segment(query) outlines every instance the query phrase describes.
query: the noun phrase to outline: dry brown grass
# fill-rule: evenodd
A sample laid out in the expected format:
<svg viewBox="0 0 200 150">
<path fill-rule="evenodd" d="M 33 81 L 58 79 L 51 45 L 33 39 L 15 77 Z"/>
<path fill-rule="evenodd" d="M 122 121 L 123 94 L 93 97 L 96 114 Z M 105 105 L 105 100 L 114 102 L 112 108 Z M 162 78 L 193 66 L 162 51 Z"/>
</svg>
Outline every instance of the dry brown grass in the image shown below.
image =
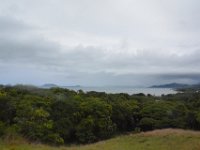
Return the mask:
<svg viewBox="0 0 200 150">
<path fill-rule="evenodd" d="M 195 136 L 200 136 L 200 131 L 185 130 L 181 129 L 175 129 L 169 128 L 167 129 L 159 129 L 151 131 L 138 133 L 137 135 L 142 136 L 162 136 L 173 135 L 182 136 L 180 135 L 185 135 L 190 136 L 188 135 Z"/>
<path fill-rule="evenodd" d="M 22 138 L 15 139 L 9 138 L 4 140 L 0 142 L 0 150 L 200 150 L 200 132 L 188 130 L 176 129 L 160 129 L 162 130 L 157 130 L 135 134 L 122 135 L 108 140 L 98 142 L 93 144 L 83 145 L 75 145 L 58 147 L 54 147 L 37 143 L 31 143 L 26 140 Z"/>
</svg>

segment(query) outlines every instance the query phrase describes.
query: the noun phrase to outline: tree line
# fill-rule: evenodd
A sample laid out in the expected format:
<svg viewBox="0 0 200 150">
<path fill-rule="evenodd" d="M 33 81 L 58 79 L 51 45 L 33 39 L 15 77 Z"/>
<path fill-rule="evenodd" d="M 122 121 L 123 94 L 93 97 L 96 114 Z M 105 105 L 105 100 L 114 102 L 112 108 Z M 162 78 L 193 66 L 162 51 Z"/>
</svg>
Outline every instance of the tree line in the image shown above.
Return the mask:
<svg viewBox="0 0 200 150">
<path fill-rule="evenodd" d="M 131 131 L 137 132 L 166 128 L 178 128 L 200 130 L 200 94 L 195 92 L 188 92 L 171 95 L 171 94 L 158 97 L 150 95 L 139 94 L 129 95 L 124 93 L 114 94 L 108 94 L 104 92 L 97 92 L 93 91 L 89 92 L 84 92 L 80 90 L 76 92 L 68 89 L 58 88 L 45 89 L 29 86 L 24 86 L 20 85 L 14 86 L 8 86 L 0 85 L 0 136 L 3 137 L 9 134 L 15 134 L 23 136 L 29 140 L 58 145 L 72 143 L 90 143 L 109 138 L 116 135 Z"/>
</svg>

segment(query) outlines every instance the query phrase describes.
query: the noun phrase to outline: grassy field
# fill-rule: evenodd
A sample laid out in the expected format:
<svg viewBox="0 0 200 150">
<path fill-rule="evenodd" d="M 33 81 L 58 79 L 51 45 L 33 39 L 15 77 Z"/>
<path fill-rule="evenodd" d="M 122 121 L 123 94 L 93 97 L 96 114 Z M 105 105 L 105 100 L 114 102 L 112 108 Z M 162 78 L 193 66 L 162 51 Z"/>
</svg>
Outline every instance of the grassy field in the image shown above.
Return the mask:
<svg viewBox="0 0 200 150">
<path fill-rule="evenodd" d="M 0 143 L 0 150 L 200 150 L 200 132 L 190 131 L 178 129 L 165 129 L 161 130 L 155 130 L 153 131 L 136 134 L 131 134 L 117 137 L 109 140 L 103 141 L 93 144 L 76 146 L 56 147 L 52 147 L 44 145 L 38 144 L 31 144 L 24 140 L 19 138 L 17 139 L 9 139 L 1 140 Z"/>
</svg>

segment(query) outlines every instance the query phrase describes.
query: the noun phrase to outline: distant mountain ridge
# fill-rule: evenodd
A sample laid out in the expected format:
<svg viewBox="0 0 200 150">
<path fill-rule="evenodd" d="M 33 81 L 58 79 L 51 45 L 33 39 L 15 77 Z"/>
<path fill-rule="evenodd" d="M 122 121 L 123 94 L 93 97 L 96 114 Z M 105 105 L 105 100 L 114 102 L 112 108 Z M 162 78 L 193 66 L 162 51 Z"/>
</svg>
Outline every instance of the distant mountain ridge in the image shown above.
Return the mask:
<svg viewBox="0 0 200 150">
<path fill-rule="evenodd" d="M 180 89 L 187 89 L 185 88 L 199 89 L 200 87 L 200 83 L 196 84 L 190 84 L 174 83 L 167 83 L 169 84 L 154 85 L 153 85 L 148 88 L 165 88 Z M 61 86 L 56 84 L 50 83 L 46 83 L 48 84 L 45 84 L 39 87 L 44 88 L 52 88 L 56 87 L 65 88 L 70 88 L 74 87 L 78 88 L 78 87 L 80 88 L 81 86 L 80 85 L 66 86 Z"/>
<path fill-rule="evenodd" d="M 57 87 L 64 88 L 77 87 L 82 87 L 80 85 L 68 86 L 61 86 L 56 84 L 50 83 L 48 83 L 43 85 L 40 87 L 45 88 L 52 88 Z"/>
<path fill-rule="evenodd" d="M 170 83 L 168 84 L 158 85 L 154 85 L 149 88 L 185 88 L 191 86 L 191 85 L 186 84 L 174 83 Z"/>
<path fill-rule="evenodd" d="M 49 88 L 56 87 L 60 87 L 58 85 L 50 83 L 48 83 L 41 86 L 44 88 Z"/>
<path fill-rule="evenodd" d="M 152 88 L 167 88 L 180 89 L 191 88 L 195 89 L 200 88 L 200 83 L 196 84 L 188 84 L 174 83 L 169 83 L 169 84 L 155 85 L 149 87 Z"/>
</svg>

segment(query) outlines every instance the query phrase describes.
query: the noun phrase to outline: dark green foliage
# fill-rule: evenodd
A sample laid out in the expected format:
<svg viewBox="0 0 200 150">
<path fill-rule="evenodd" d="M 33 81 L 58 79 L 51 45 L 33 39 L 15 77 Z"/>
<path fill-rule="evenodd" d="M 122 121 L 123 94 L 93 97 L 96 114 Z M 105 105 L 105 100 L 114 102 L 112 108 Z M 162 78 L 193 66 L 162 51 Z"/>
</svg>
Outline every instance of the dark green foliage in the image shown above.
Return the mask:
<svg viewBox="0 0 200 150">
<path fill-rule="evenodd" d="M 0 137 L 4 135 L 5 133 L 5 131 L 6 127 L 4 122 L 0 121 Z"/>
<path fill-rule="evenodd" d="M 152 130 L 156 127 L 155 126 L 156 121 L 152 118 L 145 117 L 141 119 L 139 123 L 139 127 L 144 131 Z"/>
<path fill-rule="evenodd" d="M 55 133 L 53 131 L 54 126 L 54 122 L 50 119 L 50 115 L 48 111 L 50 110 L 50 101 L 47 99 L 43 99 L 39 97 L 35 96 L 31 96 L 27 95 L 29 96 L 23 96 L 25 97 L 21 100 L 19 102 L 17 105 L 18 108 L 16 112 L 16 119 L 15 117 L 16 122 L 20 129 L 21 133 L 28 137 L 30 139 L 38 141 L 39 140 L 43 142 L 48 142 L 55 141 L 55 144 L 58 144 L 61 140 L 61 144 L 63 143 L 61 137 Z M 60 140 L 59 141 L 58 139 L 60 138 Z M 54 140 L 52 139 L 56 139 L 56 140 Z"/>
<path fill-rule="evenodd" d="M 93 130 L 94 130 L 95 125 L 94 120 L 95 119 L 90 116 L 89 116 L 86 118 L 82 119 L 80 123 L 78 125 L 76 129 L 76 135 L 79 142 L 84 143 L 89 142 L 87 143 L 93 142 L 97 140 L 95 135 L 94 134 Z"/>
<path fill-rule="evenodd" d="M 83 102 L 80 105 L 80 110 L 79 108 L 80 114 L 80 121 L 77 127 L 76 133 L 77 139 L 81 142 L 85 143 L 86 142 L 93 142 L 97 140 L 104 139 L 109 137 L 113 134 L 114 130 L 115 129 L 111 119 L 112 107 L 112 106 L 101 100 L 96 98 L 92 98 L 94 99 L 87 99 Z"/>
<path fill-rule="evenodd" d="M 72 100 L 61 100 L 57 101 L 54 101 L 51 106 L 51 118 L 53 119 L 55 126 L 55 128 L 56 132 L 60 134 L 61 136 L 65 141 L 66 142 L 70 142 L 74 140 L 75 140 L 75 125 L 77 125 L 80 119 L 80 113 L 79 108 L 80 102 Z"/>
<path fill-rule="evenodd" d="M 16 111 L 14 107 L 14 104 L 13 97 L 7 96 L 7 95 L 5 92 L 2 96 L 2 93 L 0 93 L 0 121 L 3 121 L 5 123 L 10 124 L 12 123 L 15 116 L 15 111 Z"/>
<path fill-rule="evenodd" d="M 117 125 L 117 129 L 120 131 L 129 131 L 134 130 L 134 129 L 137 125 L 139 117 L 139 108 L 137 102 L 133 101 L 125 100 L 121 101 L 117 100 L 112 103 L 113 110 L 112 117 L 113 122 Z"/>
<path fill-rule="evenodd" d="M 42 141 L 50 144 L 56 145 L 60 145 L 64 144 L 64 142 L 63 138 L 61 138 L 59 134 L 55 133 L 48 133 L 47 135 L 43 136 Z"/>
<path fill-rule="evenodd" d="M 148 103 L 142 108 L 140 113 L 142 118 L 146 118 L 153 119 L 152 129 L 157 128 L 166 128 L 173 127 L 184 128 L 185 126 L 185 119 L 187 114 L 187 110 L 185 106 L 182 104 L 175 102 L 171 102 L 160 100 L 156 100 L 156 101 L 152 103 Z"/>
<path fill-rule="evenodd" d="M 97 92 L 93 91 L 85 93 L 81 90 L 77 92 L 66 89 L 60 88 L 42 89 L 31 86 L 26 86 L 18 85 L 16 86 L 0 86 L 0 136 L 7 134 L 20 134 L 31 140 L 57 145 L 71 143 L 89 143 L 109 138 L 116 134 L 131 131 L 144 131 L 163 128 L 186 128 L 200 130 L 200 94 L 192 91 L 184 93 L 172 95 L 163 95 L 160 97 L 149 95 L 140 94 L 130 95 L 124 93 L 114 94 L 109 94 L 102 92 Z"/>
</svg>

